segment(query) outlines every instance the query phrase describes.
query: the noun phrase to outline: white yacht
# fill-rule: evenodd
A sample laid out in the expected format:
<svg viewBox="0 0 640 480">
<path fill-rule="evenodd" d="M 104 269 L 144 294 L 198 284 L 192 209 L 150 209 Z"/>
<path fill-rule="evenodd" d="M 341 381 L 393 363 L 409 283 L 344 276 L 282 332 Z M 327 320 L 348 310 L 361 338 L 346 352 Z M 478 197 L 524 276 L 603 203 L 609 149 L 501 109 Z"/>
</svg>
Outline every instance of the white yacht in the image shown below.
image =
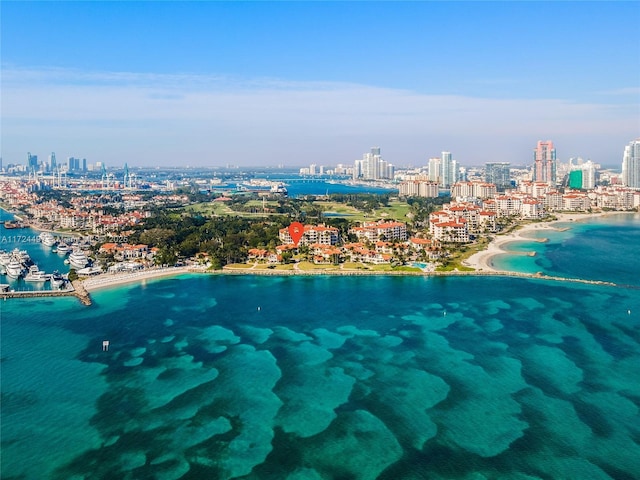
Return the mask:
<svg viewBox="0 0 640 480">
<path fill-rule="evenodd" d="M 13 259 L 5 266 L 6 274 L 10 277 L 14 278 L 18 278 L 22 276 L 24 267 L 18 260 Z"/>
<path fill-rule="evenodd" d="M 60 272 L 56 270 L 57 271 L 54 271 L 50 278 L 52 286 L 57 287 L 59 287 L 58 288 L 63 286 L 65 282 L 65 279 Z"/>
<path fill-rule="evenodd" d="M 1 252 L 0 253 L 0 265 L 7 265 L 11 260 L 11 254 L 4 251 L 3 251 Z"/>
<path fill-rule="evenodd" d="M 51 247 L 55 245 L 56 244 L 56 240 L 52 233 L 48 232 L 44 232 L 40 233 L 39 238 L 42 244 Z"/>
<path fill-rule="evenodd" d="M 51 276 L 40 270 L 37 265 L 32 265 L 29 270 L 24 279 L 25 281 L 30 282 L 45 282 L 49 280 Z"/>
<path fill-rule="evenodd" d="M 64 243 L 60 243 L 57 247 L 57 253 L 60 255 L 66 255 L 68 252 L 69 254 L 70 249 L 68 245 Z"/>
<path fill-rule="evenodd" d="M 31 259 L 27 251 L 25 250 L 21 250 L 17 248 L 14 248 L 11 253 L 11 255 L 14 259 L 20 263 L 24 264 L 28 264 L 31 263 Z"/>
<path fill-rule="evenodd" d="M 80 269 L 85 268 L 89 262 L 89 260 L 85 253 L 80 250 L 73 250 L 68 259 L 70 264 L 73 268 Z"/>
</svg>

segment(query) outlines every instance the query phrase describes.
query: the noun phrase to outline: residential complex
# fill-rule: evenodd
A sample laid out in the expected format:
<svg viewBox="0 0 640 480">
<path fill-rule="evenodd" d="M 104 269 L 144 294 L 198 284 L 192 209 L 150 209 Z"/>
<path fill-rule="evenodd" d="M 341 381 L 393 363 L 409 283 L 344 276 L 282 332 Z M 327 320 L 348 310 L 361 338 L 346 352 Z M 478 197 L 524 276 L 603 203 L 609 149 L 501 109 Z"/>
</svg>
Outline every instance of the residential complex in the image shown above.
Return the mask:
<svg viewBox="0 0 640 480">
<path fill-rule="evenodd" d="M 439 194 L 439 186 L 438 182 L 427 179 L 429 178 L 417 177 L 415 179 L 402 181 L 398 186 L 399 190 L 399 196 L 404 197 L 414 197 L 437 198 Z"/>
<path fill-rule="evenodd" d="M 533 180 L 536 182 L 543 182 L 552 185 L 556 185 L 556 151 L 553 142 L 549 140 L 550 141 L 538 141 L 536 149 L 534 151 L 534 165 Z"/>
<path fill-rule="evenodd" d="M 394 173 L 394 166 L 381 158 L 381 151 L 380 147 L 372 147 L 370 152 L 364 154 L 362 159 L 354 161 L 353 178 L 355 180 L 370 180 L 393 179 Z"/>
<path fill-rule="evenodd" d="M 300 245 L 322 244 L 325 245 L 334 245 L 338 243 L 339 239 L 339 230 L 334 227 L 329 227 L 322 225 L 305 225 L 303 235 L 299 241 Z M 293 244 L 294 242 L 287 228 L 279 229 L 279 238 L 283 244 Z"/>
<path fill-rule="evenodd" d="M 506 162 L 490 162 L 485 164 L 485 182 L 494 184 L 499 191 L 503 191 L 511 187 L 510 168 L 510 163 Z"/>
<path fill-rule="evenodd" d="M 457 161 L 453 159 L 451 152 L 443 151 L 440 158 L 435 157 L 430 159 L 428 164 L 429 174 L 428 173 L 429 180 L 438 182 L 439 186 L 442 188 L 448 188 L 458 180 L 458 165 Z"/>
<path fill-rule="evenodd" d="M 622 167 L 622 179 L 623 185 L 631 188 L 640 189 L 640 138 L 630 142 L 625 148 L 623 156 Z"/>
<path fill-rule="evenodd" d="M 398 240 L 403 241 L 407 239 L 407 231 L 406 224 L 394 221 L 390 222 L 384 221 L 379 221 L 377 222 L 365 222 L 359 227 L 352 228 L 349 232 L 354 234 L 361 240 L 367 240 L 373 242 L 382 239 L 389 241 Z"/>
</svg>

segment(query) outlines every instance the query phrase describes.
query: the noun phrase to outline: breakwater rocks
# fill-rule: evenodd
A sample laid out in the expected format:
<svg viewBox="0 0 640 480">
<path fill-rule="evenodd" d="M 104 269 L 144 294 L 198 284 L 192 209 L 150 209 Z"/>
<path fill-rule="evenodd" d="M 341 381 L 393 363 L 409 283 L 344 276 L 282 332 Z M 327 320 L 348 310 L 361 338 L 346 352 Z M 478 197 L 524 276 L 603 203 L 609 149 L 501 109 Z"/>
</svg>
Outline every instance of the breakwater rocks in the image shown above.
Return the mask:
<svg viewBox="0 0 640 480">
<path fill-rule="evenodd" d="M 72 284 L 75 291 L 75 296 L 79 298 L 79 299 L 83 304 L 88 306 L 92 304 L 92 302 L 89 294 L 86 290 L 81 280 L 73 280 Z"/>
<path fill-rule="evenodd" d="M 82 304 L 88 306 L 92 304 L 91 299 L 88 293 L 84 288 L 81 281 L 75 280 L 70 287 L 62 290 L 45 290 L 23 291 L 9 291 L 0 293 L 4 300 L 8 298 L 31 298 L 54 297 L 62 297 L 75 296 L 80 300 Z"/>
<path fill-rule="evenodd" d="M 412 276 L 435 277 L 460 276 L 503 276 L 576 283 L 621 287 L 633 287 L 626 285 L 619 285 L 612 282 L 574 278 L 549 276 L 541 272 L 533 273 L 526 273 L 503 271 L 481 271 L 477 270 L 473 271 L 436 271 L 432 272 L 392 271 L 358 270 L 278 270 L 226 269 L 220 270 L 209 270 L 191 269 L 190 272 L 197 273 L 225 274 L 230 275 L 261 275 L 284 276 L 290 275 L 307 276 L 329 275 L 346 276 L 365 276 L 369 275 L 394 276 Z"/>
</svg>

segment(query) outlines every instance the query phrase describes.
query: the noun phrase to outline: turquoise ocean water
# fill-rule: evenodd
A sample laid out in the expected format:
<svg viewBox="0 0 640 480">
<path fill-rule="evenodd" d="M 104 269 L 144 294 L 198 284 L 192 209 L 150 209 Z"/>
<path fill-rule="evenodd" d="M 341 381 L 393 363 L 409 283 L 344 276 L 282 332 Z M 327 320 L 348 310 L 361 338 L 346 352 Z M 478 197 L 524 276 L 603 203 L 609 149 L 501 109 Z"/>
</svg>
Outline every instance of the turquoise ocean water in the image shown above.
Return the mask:
<svg viewBox="0 0 640 480">
<path fill-rule="evenodd" d="M 640 477 L 640 256 L 637 252 L 640 217 L 622 215 L 587 223 L 574 222 L 566 232 L 543 232 L 547 242 L 513 246 L 523 251 L 536 250 L 537 256 L 509 255 L 496 260 L 534 271 L 620 282 L 620 287 L 502 277 L 273 277 L 189 275 L 93 292 L 94 306 L 84 307 L 71 298 L 0 301 L 1 351 L 1 478 L 6 479 L 357 479 L 632 479 Z M 104 339 L 111 340 L 110 351 L 101 351 Z"/>
</svg>

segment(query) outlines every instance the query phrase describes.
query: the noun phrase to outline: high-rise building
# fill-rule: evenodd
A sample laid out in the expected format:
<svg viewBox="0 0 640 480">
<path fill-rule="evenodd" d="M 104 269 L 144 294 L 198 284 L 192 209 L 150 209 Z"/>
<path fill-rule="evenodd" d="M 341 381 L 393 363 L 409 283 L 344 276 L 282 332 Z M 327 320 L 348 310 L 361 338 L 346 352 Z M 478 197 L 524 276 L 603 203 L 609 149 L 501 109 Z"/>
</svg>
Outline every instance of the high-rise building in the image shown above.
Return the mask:
<svg viewBox="0 0 640 480">
<path fill-rule="evenodd" d="M 440 186 L 443 188 L 449 188 L 451 184 L 456 183 L 453 181 L 452 168 L 452 154 L 449 152 L 443 151 L 441 155 L 441 171 Z"/>
<path fill-rule="evenodd" d="M 506 162 L 487 162 L 485 165 L 485 182 L 495 184 L 498 191 L 503 191 L 511 187 L 510 170 L 510 163 Z"/>
<path fill-rule="evenodd" d="M 533 181 L 545 183 L 552 185 L 556 185 L 556 151 L 554 147 L 553 142 L 549 140 L 550 141 L 538 141 L 536 149 L 534 151 L 534 170 Z"/>
<path fill-rule="evenodd" d="M 28 151 L 27 158 L 27 167 L 28 171 L 32 171 L 34 172 L 38 170 L 39 166 L 38 159 L 37 155 L 33 155 L 29 152 Z"/>
<path fill-rule="evenodd" d="M 354 168 L 353 179 L 360 179 L 373 180 L 384 179 L 393 179 L 394 169 L 393 165 L 382 159 L 380 153 L 380 147 L 372 147 L 370 153 L 364 154 L 362 160 L 356 160 L 354 163 Z"/>
<path fill-rule="evenodd" d="M 578 165 L 570 164 L 569 181 L 569 187 L 573 189 L 587 189 L 587 190 L 595 188 L 597 168 L 597 165 L 590 160 L 585 162 L 582 160 L 576 164 Z"/>
<path fill-rule="evenodd" d="M 626 145 L 624 151 L 622 165 L 622 179 L 623 185 L 633 188 L 640 189 L 640 137 Z"/>
<path fill-rule="evenodd" d="M 48 170 L 53 172 L 56 170 L 57 166 L 57 164 L 55 152 L 53 152 L 49 155 Z"/>
<path fill-rule="evenodd" d="M 72 157 L 68 157 L 67 162 L 67 171 L 70 172 L 80 171 L 81 169 L 81 160 L 78 158 Z"/>
<path fill-rule="evenodd" d="M 429 159 L 428 168 L 428 176 L 430 181 L 435 182 L 440 182 L 441 170 L 441 159 L 438 157 L 434 157 Z"/>
</svg>

